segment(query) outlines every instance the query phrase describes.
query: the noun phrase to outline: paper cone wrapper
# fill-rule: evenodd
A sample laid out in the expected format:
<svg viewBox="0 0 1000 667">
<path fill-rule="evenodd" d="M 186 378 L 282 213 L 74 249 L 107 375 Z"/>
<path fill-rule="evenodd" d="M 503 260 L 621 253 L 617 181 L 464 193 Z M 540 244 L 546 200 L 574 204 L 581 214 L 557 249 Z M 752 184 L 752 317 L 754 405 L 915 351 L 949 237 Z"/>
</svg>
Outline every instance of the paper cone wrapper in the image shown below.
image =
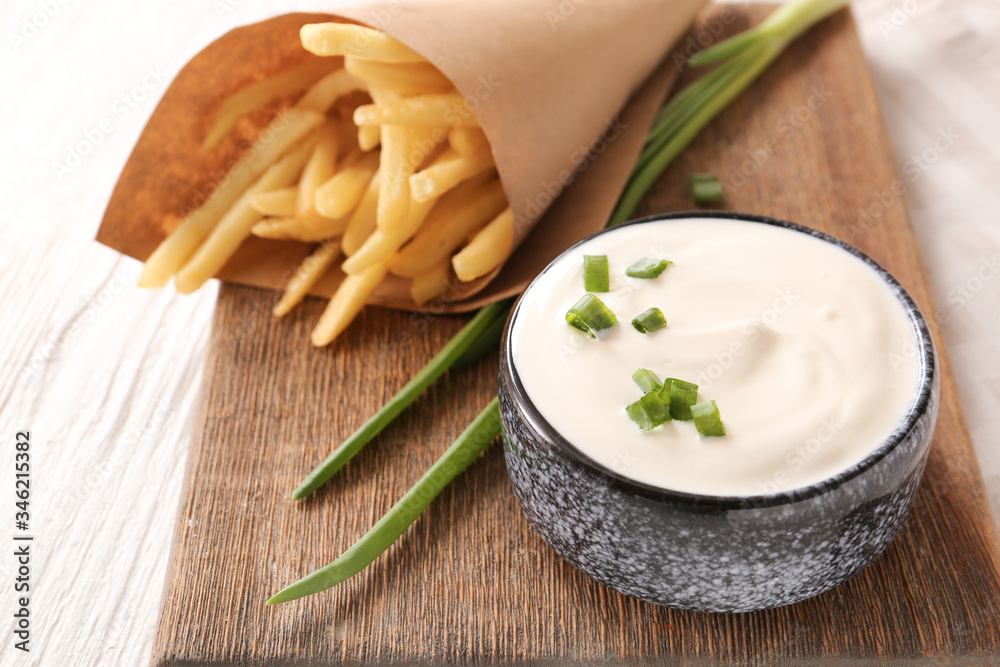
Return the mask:
<svg viewBox="0 0 1000 667">
<path fill-rule="evenodd" d="M 447 75 L 468 101 L 490 141 L 498 170 L 515 218 L 515 251 L 502 269 L 467 284 L 454 280 L 442 298 L 424 306 L 440 312 L 463 312 L 519 292 L 554 257 L 577 240 L 603 228 L 620 194 L 654 117 L 678 72 L 667 56 L 706 0 L 430 0 L 337 9 L 339 15 L 291 13 L 230 31 L 198 54 L 180 71 L 153 114 L 120 176 L 96 239 L 134 258 L 145 260 L 166 235 L 165 220 L 176 220 L 202 200 L 259 130 L 271 119 L 266 110 L 242 120 L 234 135 L 208 153 L 201 146 L 216 108 L 234 91 L 313 57 L 300 46 L 299 28 L 308 22 L 349 21 L 379 28 L 420 53 Z M 248 238 L 218 276 L 223 280 L 281 290 L 313 245 Z M 371 304 L 417 310 L 409 295 L 409 281 L 389 277 L 370 298 Z M 330 297 L 344 276 L 338 269 L 323 277 L 311 293 Z"/>
</svg>

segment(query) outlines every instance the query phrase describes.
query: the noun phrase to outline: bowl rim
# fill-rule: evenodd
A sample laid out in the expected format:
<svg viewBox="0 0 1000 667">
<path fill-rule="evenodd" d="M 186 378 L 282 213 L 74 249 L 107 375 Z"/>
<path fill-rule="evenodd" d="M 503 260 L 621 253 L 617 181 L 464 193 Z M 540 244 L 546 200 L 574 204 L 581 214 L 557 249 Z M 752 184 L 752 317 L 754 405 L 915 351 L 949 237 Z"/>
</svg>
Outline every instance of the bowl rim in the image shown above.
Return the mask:
<svg viewBox="0 0 1000 667">
<path fill-rule="evenodd" d="M 712 510 L 772 507 L 799 502 L 828 493 L 871 468 L 907 440 L 931 407 L 933 392 L 938 372 L 935 347 L 928 323 L 908 292 L 888 270 L 859 249 L 827 233 L 799 224 L 768 216 L 737 212 L 712 210 L 708 211 L 688 210 L 646 216 L 603 229 L 580 240 L 559 254 L 529 284 L 521 294 L 527 293 L 539 278 L 566 255 L 593 238 L 625 227 L 653 222 L 698 218 L 726 219 L 774 226 L 805 234 L 834 245 L 852 254 L 871 268 L 888 284 L 903 307 L 915 333 L 920 367 L 920 382 L 908 407 L 891 434 L 862 460 L 829 478 L 807 486 L 772 493 L 747 496 L 728 496 L 683 492 L 647 484 L 624 476 L 589 457 L 560 434 L 542 415 L 528 396 L 515 368 L 510 333 L 523 301 L 520 297 L 512 309 L 504 327 L 501 349 L 501 385 L 507 373 L 514 394 L 511 398 L 533 430 L 545 437 L 557 450 L 609 480 L 614 487 L 652 500 Z"/>
</svg>

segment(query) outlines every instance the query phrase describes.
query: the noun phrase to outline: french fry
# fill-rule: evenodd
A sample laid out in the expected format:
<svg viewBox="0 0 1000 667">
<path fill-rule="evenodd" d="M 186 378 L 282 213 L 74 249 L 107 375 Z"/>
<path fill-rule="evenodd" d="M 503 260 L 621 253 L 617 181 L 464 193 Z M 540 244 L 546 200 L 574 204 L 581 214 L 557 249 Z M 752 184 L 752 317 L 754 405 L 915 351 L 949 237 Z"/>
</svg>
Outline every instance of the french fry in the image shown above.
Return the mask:
<svg viewBox="0 0 1000 667">
<path fill-rule="evenodd" d="M 363 245 L 343 262 L 342 269 L 347 273 L 358 273 L 369 266 L 390 256 L 405 244 L 423 226 L 437 226 L 442 218 L 450 218 L 460 213 L 463 208 L 474 202 L 483 186 L 492 175 L 480 175 L 458 186 L 441 198 L 428 200 L 424 202 L 413 202 L 402 225 L 389 234 L 377 228 L 368 236 Z"/>
<path fill-rule="evenodd" d="M 244 114 L 300 90 L 305 91 L 294 105 L 276 118 L 231 170 L 201 208 L 182 219 L 150 257 L 138 284 L 159 287 L 174 277 L 179 291 L 193 291 L 222 268 L 247 236 L 320 243 L 298 267 L 273 311 L 279 318 L 295 307 L 344 253 L 342 268 L 346 275 L 311 334 L 313 345 L 328 345 L 350 324 L 389 272 L 411 280 L 410 295 L 420 305 L 442 294 L 454 275 L 466 281 L 489 273 L 505 260 L 512 248 L 513 222 L 487 140 L 470 106 L 443 73 L 407 46 L 380 31 L 353 24 L 325 23 L 302 26 L 299 37 L 308 52 L 333 58 L 310 59 L 274 76 L 245 87 L 225 100 L 216 113 L 205 138 L 205 146 L 216 146 Z M 367 92 L 373 103 L 358 104 L 365 98 L 356 91 Z"/>
<path fill-rule="evenodd" d="M 300 31 L 300 37 L 303 47 L 316 55 L 325 56 L 349 55 L 387 62 L 400 63 L 426 62 L 422 56 L 392 37 L 381 31 L 357 25 L 331 22 L 303 25 Z"/>
<path fill-rule="evenodd" d="M 316 212 L 315 203 L 315 194 L 318 188 L 332 177 L 335 172 L 339 138 L 336 126 L 333 121 L 328 121 L 320 130 L 320 137 L 310 158 L 304 168 L 299 181 L 299 189 L 296 206 L 296 215 L 307 228 L 317 227 L 320 220 L 320 216 L 310 214 Z"/>
<path fill-rule="evenodd" d="M 479 176 L 457 187 L 440 203 L 436 197 L 422 202 L 411 202 L 406 215 L 399 224 L 387 231 L 379 228 L 362 233 L 367 227 L 362 221 L 357 222 L 358 231 L 354 232 L 350 245 L 350 251 L 344 250 L 349 257 L 341 268 L 348 273 L 357 273 L 373 263 L 382 260 L 396 251 L 411 238 L 430 215 L 436 215 L 453 210 L 460 200 L 475 188 L 485 183 L 486 178 Z M 431 161 L 432 165 L 443 159 L 443 155 Z M 355 243 L 363 237 L 364 242 L 355 247 Z M 382 167 L 377 178 L 381 179 Z M 365 205 L 363 201 L 359 208 Z"/>
<path fill-rule="evenodd" d="M 304 225 L 300 219 L 295 217 L 287 218 L 269 218 L 255 223 L 251 229 L 251 233 L 255 236 L 262 238 L 278 240 L 293 240 L 305 242 L 317 242 L 325 240 L 332 236 L 327 230 L 314 230 Z"/>
<path fill-rule="evenodd" d="M 323 216 L 334 219 L 349 215 L 358 205 L 379 166 L 379 156 L 371 152 L 337 172 L 317 189 L 314 196 L 314 207 Z"/>
<path fill-rule="evenodd" d="M 413 125 L 425 125 L 443 127 L 455 127 L 459 126 L 478 127 L 478 120 L 465 100 L 458 92 L 442 94 L 428 94 L 402 98 L 384 104 L 378 101 L 374 104 L 361 105 L 354 111 L 354 123 L 359 126 L 394 124 Z"/>
<path fill-rule="evenodd" d="M 405 244 L 420 227 L 436 204 L 436 200 L 430 200 L 426 202 L 412 202 L 402 225 L 391 232 L 384 232 L 379 229 L 375 229 L 360 248 L 345 261 L 341 268 L 348 274 L 353 274 L 366 270 L 368 266 L 381 261 L 390 256 Z"/>
<path fill-rule="evenodd" d="M 366 188 L 361 200 L 352 213 L 342 238 L 342 248 L 345 254 L 349 256 L 355 253 L 376 228 L 377 203 L 378 199 L 380 172 L 376 172 Z"/>
<path fill-rule="evenodd" d="M 410 295 L 415 304 L 422 305 L 434 298 L 441 296 L 447 285 L 451 267 L 449 261 L 445 259 L 412 279 L 410 290 Z"/>
<path fill-rule="evenodd" d="M 313 149 L 312 142 L 308 138 L 275 163 L 243 194 L 213 229 L 208 237 L 175 276 L 175 286 L 178 292 L 185 294 L 194 292 L 219 271 L 249 235 L 251 228 L 262 216 L 250 203 L 257 194 L 293 183 Z"/>
<path fill-rule="evenodd" d="M 275 317 L 282 317 L 302 301 L 308 292 L 325 273 L 339 256 L 341 249 L 340 242 L 336 240 L 328 240 L 322 244 L 299 265 L 295 274 L 286 286 L 283 295 L 272 311 Z"/>
<path fill-rule="evenodd" d="M 357 142 L 362 151 L 370 151 L 379 146 L 381 142 L 381 131 L 380 126 L 366 126 L 357 128 Z"/>
<path fill-rule="evenodd" d="M 404 216 L 409 205 L 409 188 L 404 186 L 409 174 L 406 164 L 410 132 L 404 125 L 381 125 L 380 130 L 380 188 L 377 206 L 377 223 L 380 228 L 391 228 L 399 225 Z M 369 90 L 372 97 L 377 103 L 388 103 L 399 99 L 397 93 L 372 85 Z"/>
<path fill-rule="evenodd" d="M 410 171 L 407 167 L 406 159 L 409 143 L 409 133 L 407 127 L 400 125 L 382 125 L 381 130 L 380 168 L 381 172 L 379 197 L 377 211 L 377 221 L 379 228 L 390 229 L 398 225 L 405 216 L 410 201 L 408 179 Z"/>
<path fill-rule="evenodd" d="M 447 257 L 455 249 L 459 246 L 470 233 L 494 218 L 507 206 L 506 198 L 499 180 L 494 180 L 461 207 L 456 214 L 434 218 L 433 223 L 424 225 L 408 244 L 389 259 L 389 269 L 396 275 L 408 278 L 413 278 Z"/>
<path fill-rule="evenodd" d="M 385 261 L 373 264 L 362 272 L 354 275 L 348 275 L 338 289 L 324 311 L 311 336 L 312 344 L 318 347 L 328 345 L 350 324 L 362 309 L 367 299 L 387 274 Z"/>
<path fill-rule="evenodd" d="M 472 155 L 484 151 L 490 151 L 489 143 L 485 134 L 480 128 L 470 127 L 456 127 L 449 132 L 449 145 L 460 154 L 465 155 Z"/>
<path fill-rule="evenodd" d="M 398 142 L 394 130 L 402 126 L 386 125 L 382 127 L 383 146 L 382 151 L 380 188 L 377 218 L 378 228 L 386 234 L 395 234 L 408 223 L 407 210 L 414 205 L 410 194 L 409 177 L 439 148 L 438 140 L 445 140 L 446 134 L 439 128 L 427 126 L 404 127 L 405 142 Z M 387 148 L 386 140 L 388 135 L 390 141 L 388 161 L 386 158 Z"/>
<path fill-rule="evenodd" d="M 514 228 L 512 210 L 508 207 L 476 234 L 468 245 L 452 257 L 451 264 L 459 280 L 467 282 L 487 274 L 505 261 L 511 251 Z"/>
<path fill-rule="evenodd" d="M 447 143 L 447 133 L 444 128 L 424 126 L 415 126 L 410 128 L 414 135 L 413 143 L 409 158 L 416 167 L 410 175 L 418 171 L 425 169 L 446 159 L 446 155 L 450 150 Z M 407 178 L 407 187 L 409 183 Z"/>
<path fill-rule="evenodd" d="M 343 69 L 339 69 L 325 76 L 314 84 L 295 104 L 293 108 L 315 111 L 325 113 L 333 106 L 338 99 L 354 91 L 367 89 L 367 85 Z"/>
<path fill-rule="evenodd" d="M 406 239 L 401 239 L 400 235 L 388 236 L 376 228 L 365 240 L 361 246 L 342 263 L 341 268 L 348 275 L 360 273 L 372 265 L 385 260 L 406 242 Z"/>
<path fill-rule="evenodd" d="M 344 60 L 346 70 L 356 77 L 372 85 L 391 90 L 402 96 L 409 96 L 430 93 L 445 93 L 453 90 L 454 86 L 448 78 L 430 63 L 386 63 L 347 55 Z"/>
<path fill-rule="evenodd" d="M 492 154 L 489 150 L 470 155 L 462 155 L 451 149 L 444 159 L 438 161 L 433 165 L 410 176 L 409 181 L 412 198 L 417 201 L 421 201 L 440 196 L 460 183 L 495 167 Z"/>
<path fill-rule="evenodd" d="M 187 216 L 175 230 L 155 249 L 146 262 L 138 284 L 143 287 L 163 287 L 209 234 L 223 216 L 255 180 L 291 146 L 323 122 L 324 115 L 309 110 L 289 109 L 273 120 L 243 157 L 236 163 L 201 207 Z"/>
<path fill-rule="evenodd" d="M 294 215 L 296 211 L 296 205 L 298 193 L 298 187 L 290 186 L 264 192 L 257 192 L 251 199 L 251 205 L 263 216 L 285 217 Z"/>
<path fill-rule="evenodd" d="M 234 128 L 241 117 L 278 99 L 309 87 L 322 77 L 341 67 L 339 60 L 334 58 L 310 58 L 302 63 L 241 88 L 227 98 L 215 113 L 203 143 L 203 149 L 207 151 L 213 148 Z"/>
<path fill-rule="evenodd" d="M 349 215 L 334 219 L 327 218 L 312 210 L 307 216 L 297 218 L 302 225 L 311 232 L 310 238 L 314 237 L 319 239 L 323 239 L 335 236 L 341 236 L 345 231 L 349 221 Z"/>
</svg>

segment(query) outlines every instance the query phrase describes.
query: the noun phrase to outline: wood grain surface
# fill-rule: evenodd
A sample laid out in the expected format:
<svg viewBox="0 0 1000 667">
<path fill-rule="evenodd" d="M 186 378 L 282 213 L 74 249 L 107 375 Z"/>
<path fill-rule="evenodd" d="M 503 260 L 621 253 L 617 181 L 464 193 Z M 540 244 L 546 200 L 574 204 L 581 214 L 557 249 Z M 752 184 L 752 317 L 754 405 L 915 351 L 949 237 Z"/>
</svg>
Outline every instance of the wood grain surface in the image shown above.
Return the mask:
<svg viewBox="0 0 1000 667">
<path fill-rule="evenodd" d="M 359 576 L 326 593 L 273 608 L 263 606 L 269 594 L 336 557 L 356 540 L 413 483 L 495 392 L 496 360 L 492 355 L 472 367 L 449 373 L 314 498 L 295 504 L 287 496 L 304 474 L 406 382 L 466 320 L 369 308 L 335 345 L 316 351 L 307 336 L 323 305 L 313 300 L 281 322 L 270 318 L 272 292 L 224 285 L 219 298 L 153 657 L 153 665 L 315 665 L 333 662 L 565 662 L 763 664 L 885 659 L 915 663 L 981 663 L 1000 652 L 1000 566 L 994 529 L 945 350 L 939 345 L 943 376 L 940 418 L 925 477 L 910 520 L 887 552 L 858 576 L 826 594 L 789 607 L 742 615 L 680 612 L 635 601 L 593 582 L 560 560 L 523 520 L 506 479 L 500 447 L 494 446 L 454 482 L 391 550 Z M 869 76 L 850 15 L 841 12 L 797 42 L 748 92 L 706 129 L 664 177 L 638 214 L 691 208 L 685 184 L 690 171 L 715 172 L 728 187 L 727 209 L 777 216 L 815 227 L 852 242 L 893 271 L 929 316 L 934 312 L 906 216 Z M 707 18 L 708 24 L 733 33 L 767 14 L 767 9 L 752 6 Z"/>
</svg>

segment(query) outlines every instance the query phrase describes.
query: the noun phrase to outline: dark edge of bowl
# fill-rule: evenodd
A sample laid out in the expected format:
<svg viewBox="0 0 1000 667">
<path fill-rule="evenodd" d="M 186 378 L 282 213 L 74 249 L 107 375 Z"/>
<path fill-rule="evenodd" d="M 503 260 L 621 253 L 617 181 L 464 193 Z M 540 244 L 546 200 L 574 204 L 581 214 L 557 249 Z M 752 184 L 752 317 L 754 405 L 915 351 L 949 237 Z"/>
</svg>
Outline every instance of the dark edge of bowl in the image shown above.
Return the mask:
<svg viewBox="0 0 1000 667">
<path fill-rule="evenodd" d="M 510 331 L 521 304 L 520 297 L 511 312 L 504 329 L 501 351 L 511 375 L 511 384 L 515 395 L 511 397 L 537 430 L 561 451 L 609 479 L 615 488 L 657 501 L 685 505 L 706 510 L 720 510 L 771 507 L 803 501 L 829 492 L 872 467 L 902 443 L 929 407 L 937 369 L 934 343 L 926 320 L 906 289 L 881 265 L 864 253 L 847 243 L 830 235 L 802 225 L 766 216 L 725 211 L 703 211 L 693 210 L 646 216 L 607 228 L 580 240 L 553 259 L 522 293 L 526 293 L 538 279 L 560 259 L 596 236 L 628 226 L 658 221 L 697 218 L 725 219 L 766 224 L 796 231 L 833 244 L 860 259 L 879 274 L 893 290 L 898 300 L 902 303 L 917 337 L 921 376 L 920 384 L 913 400 L 893 432 L 863 460 L 832 477 L 812 485 L 777 493 L 751 496 L 723 496 L 694 494 L 656 487 L 624 477 L 587 456 L 556 431 L 541 414 L 527 395 L 517 373 L 510 344 Z"/>
</svg>

